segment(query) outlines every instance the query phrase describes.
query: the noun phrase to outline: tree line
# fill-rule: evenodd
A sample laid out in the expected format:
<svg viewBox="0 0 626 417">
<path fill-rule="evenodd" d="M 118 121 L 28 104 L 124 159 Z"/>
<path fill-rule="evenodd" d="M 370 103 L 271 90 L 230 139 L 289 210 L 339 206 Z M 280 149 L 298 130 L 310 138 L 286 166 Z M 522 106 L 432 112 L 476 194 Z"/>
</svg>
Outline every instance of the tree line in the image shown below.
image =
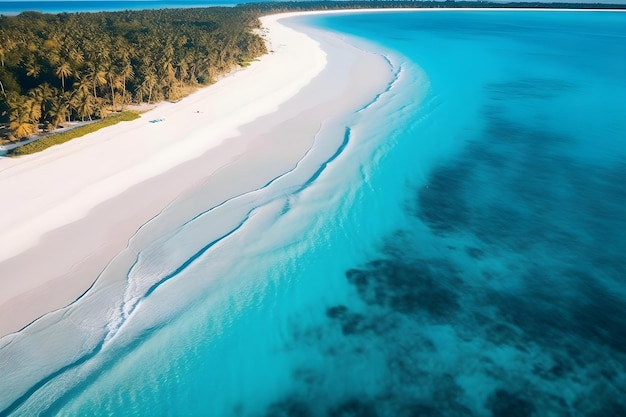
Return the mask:
<svg viewBox="0 0 626 417">
<path fill-rule="evenodd" d="M 42 129 L 50 130 L 69 120 L 88 120 L 105 117 L 108 113 L 122 110 L 130 103 L 151 103 L 163 100 L 178 100 L 194 86 L 210 84 L 219 76 L 267 52 L 264 42 L 252 29 L 260 28 L 259 13 L 250 9 L 214 7 L 191 9 L 170 9 L 112 12 L 44 14 L 35 12 L 25 12 L 15 16 L 0 16 L 0 123 L 7 123 L 13 139 L 26 137 Z"/>
</svg>

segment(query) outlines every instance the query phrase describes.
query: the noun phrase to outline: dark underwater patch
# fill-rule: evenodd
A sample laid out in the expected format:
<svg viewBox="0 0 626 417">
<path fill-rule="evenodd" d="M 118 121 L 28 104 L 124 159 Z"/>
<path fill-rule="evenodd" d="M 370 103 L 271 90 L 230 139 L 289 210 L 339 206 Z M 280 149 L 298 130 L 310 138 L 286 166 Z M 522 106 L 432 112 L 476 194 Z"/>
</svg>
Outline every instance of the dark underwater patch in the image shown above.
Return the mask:
<svg viewBox="0 0 626 417">
<path fill-rule="evenodd" d="M 509 100 L 532 99 L 538 99 L 540 100 L 553 98 L 559 95 L 572 90 L 576 87 L 572 84 L 559 79 L 537 78 L 526 78 L 505 82 L 492 83 L 485 86 L 485 89 L 489 97 L 494 100 Z"/>
<path fill-rule="evenodd" d="M 535 408 L 531 402 L 521 396 L 521 395 L 509 392 L 503 389 L 498 389 L 490 396 L 487 402 L 487 408 L 490 409 L 493 417 L 532 417 L 535 413 Z"/>
<path fill-rule="evenodd" d="M 355 398 L 351 398 L 330 409 L 328 413 L 328 417 L 378 417 L 379 415 L 373 402 L 365 401 Z"/>
<path fill-rule="evenodd" d="M 344 306 L 335 306 L 327 309 L 327 316 L 339 322 L 344 335 L 349 335 L 361 333 L 369 330 L 373 330 L 373 328 L 370 324 L 366 322 L 366 317 L 361 314 L 351 312 Z"/>
<path fill-rule="evenodd" d="M 480 259 L 484 257 L 486 253 L 482 250 L 478 248 L 474 247 L 467 247 L 466 249 L 466 253 L 471 257 L 475 259 Z"/>
<path fill-rule="evenodd" d="M 435 170 L 426 185 L 421 188 L 418 193 L 419 204 L 420 208 L 417 215 L 435 231 L 441 233 L 448 233 L 464 229 L 469 225 L 469 210 L 465 203 L 466 177 L 471 174 L 469 167 L 456 166 L 454 167 L 441 167 Z"/>
<path fill-rule="evenodd" d="M 576 324 L 573 329 L 582 337 L 610 347 L 626 355 L 626 327 L 625 323 L 626 313 L 626 302 L 614 293 L 593 280 L 579 283 L 585 287 L 580 288 L 581 301 L 572 306 L 572 322 Z"/>
<path fill-rule="evenodd" d="M 601 405 L 599 409 L 590 414 L 589 417 L 594 417 L 615 416 L 626 416 L 626 405 L 624 402 L 620 403 L 616 400 L 608 404 Z"/>
<path fill-rule="evenodd" d="M 270 405 L 264 417 L 314 417 L 314 415 L 306 402 L 295 398 L 290 398 Z"/>
<path fill-rule="evenodd" d="M 626 302 L 597 283 L 593 277 L 583 274 L 569 274 L 565 271 L 555 271 L 554 275 L 548 276 L 537 270 L 534 275 L 526 277 L 524 286 L 512 293 L 490 290 L 486 292 L 482 301 L 485 305 L 498 307 L 498 317 L 504 322 L 496 326 L 484 323 L 490 339 L 495 343 L 506 344 L 514 342 L 535 343 L 556 351 L 567 348 L 570 354 L 587 356 L 582 352 L 596 350 L 611 349 L 620 354 L 626 354 L 626 338 L 623 319 L 626 315 Z M 554 372 L 565 371 L 564 367 L 558 365 Z"/>
<path fill-rule="evenodd" d="M 382 259 L 368 263 L 364 269 L 349 269 L 346 273 L 347 280 L 355 286 L 360 297 L 366 304 L 387 307 L 399 313 L 410 315 L 425 312 L 433 318 L 439 319 L 448 317 L 459 309 L 458 294 L 449 287 L 455 284 L 460 284 L 455 271 L 446 264 L 434 262 L 416 261 L 410 264 L 405 264 L 399 261 Z"/>
</svg>

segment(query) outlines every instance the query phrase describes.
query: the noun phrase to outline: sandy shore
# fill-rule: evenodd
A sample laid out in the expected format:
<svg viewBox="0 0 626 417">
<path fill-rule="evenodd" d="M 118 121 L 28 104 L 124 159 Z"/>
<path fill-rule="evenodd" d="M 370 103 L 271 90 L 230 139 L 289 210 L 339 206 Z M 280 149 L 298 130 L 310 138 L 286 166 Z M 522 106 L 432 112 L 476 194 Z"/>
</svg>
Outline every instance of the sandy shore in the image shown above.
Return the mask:
<svg viewBox="0 0 626 417">
<path fill-rule="evenodd" d="M 143 225 L 169 205 L 200 188 L 216 203 L 253 189 L 292 166 L 310 149 L 321 124 L 332 117 L 355 109 L 383 90 L 390 76 L 390 68 L 382 58 L 353 47 L 331 34 L 309 28 L 292 29 L 278 22 L 289 14 L 262 18 L 270 52 L 249 67 L 176 103 L 162 103 L 136 121 L 122 123 L 36 154 L 14 159 L 0 159 L 0 174 L 2 215 L 0 221 L 0 336 L 15 332 L 45 314 L 70 304 L 84 293 L 115 255 L 126 248 L 129 239 Z"/>
</svg>

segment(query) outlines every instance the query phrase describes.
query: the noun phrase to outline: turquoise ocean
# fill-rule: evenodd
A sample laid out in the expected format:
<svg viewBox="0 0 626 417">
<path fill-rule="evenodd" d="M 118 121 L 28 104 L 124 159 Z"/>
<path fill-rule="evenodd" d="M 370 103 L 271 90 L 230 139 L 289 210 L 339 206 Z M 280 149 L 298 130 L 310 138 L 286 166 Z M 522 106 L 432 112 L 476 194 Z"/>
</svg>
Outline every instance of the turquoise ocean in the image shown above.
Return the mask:
<svg viewBox="0 0 626 417">
<path fill-rule="evenodd" d="M 298 166 L 259 189 L 212 207 L 197 207 L 178 227 L 154 242 L 135 235 L 125 259 L 130 268 L 105 270 L 94 287 L 71 307 L 46 317 L 0 345 L 0 365 L 11 370 L 0 378 L 0 415 L 86 416 L 415 417 L 626 416 L 626 14 L 614 12 L 514 11 L 449 11 L 391 12 L 306 16 L 291 21 L 322 28 L 385 58 L 393 69 L 393 80 L 366 106 L 327 123 L 341 127 L 342 137 L 322 130 L 316 144 Z M 240 213 L 235 224 L 215 226 L 223 212 Z M 169 206 L 161 216 L 189 207 L 190 200 Z M 158 229 L 159 217 L 145 227 Z M 102 308 L 114 298 L 114 308 Z"/>
</svg>

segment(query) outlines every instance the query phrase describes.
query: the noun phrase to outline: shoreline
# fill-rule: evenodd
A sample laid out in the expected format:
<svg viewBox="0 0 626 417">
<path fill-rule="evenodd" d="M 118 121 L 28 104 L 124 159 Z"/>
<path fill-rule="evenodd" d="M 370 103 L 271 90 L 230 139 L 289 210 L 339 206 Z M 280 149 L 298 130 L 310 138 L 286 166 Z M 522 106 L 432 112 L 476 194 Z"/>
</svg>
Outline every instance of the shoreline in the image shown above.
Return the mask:
<svg viewBox="0 0 626 417">
<path fill-rule="evenodd" d="M 38 153 L 0 163 L 0 177 L 13 200 L 6 203 L 11 212 L 27 205 L 26 211 L 0 222 L 3 241 L 14 242 L 14 246 L 0 249 L 0 283 L 4 290 L 0 298 L 0 337 L 16 332 L 49 313 L 71 304 L 83 295 L 114 257 L 124 250 L 135 233 L 172 203 L 202 187 L 209 187 L 214 204 L 255 188 L 278 173 L 288 170 L 309 150 L 322 123 L 334 115 L 351 111 L 383 88 L 390 70 L 381 57 L 367 53 L 313 28 L 308 28 L 306 34 L 277 22 L 282 19 L 308 14 L 304 12 L 264 16 L 263 27 L 270 29 L 268 41 L 279 46 L 249 67 L 187 97 L 177 103 L 162 103 L 135 121 L 113 126 Z M 211 105 L 222 97 L 237 97 L 228 109 L 213 110 Z M 76 172 L 88 171 L 94 167 L 98 174 L 74 177 Z M 104 161 L 110 161 L 114 167 L 100 173 Z M 348 82 L 365 62 L 365 68 L 353 82 Z M 176 128 L 182 126 L 185 133 L 175 140 Z M 212 114 L 209 122 L 198 121 L 199 116 Z M 152 124 L 147 121 L 160 118 L 165 122 Z M 342 94 L 342 88 L 351 88 L 350 94 Z M 161 126 L 168 127 L 168 132 L 159 132 Z M 249 172 L 249 166 L 255 166 L 256 172 Z"/>
</svg>

